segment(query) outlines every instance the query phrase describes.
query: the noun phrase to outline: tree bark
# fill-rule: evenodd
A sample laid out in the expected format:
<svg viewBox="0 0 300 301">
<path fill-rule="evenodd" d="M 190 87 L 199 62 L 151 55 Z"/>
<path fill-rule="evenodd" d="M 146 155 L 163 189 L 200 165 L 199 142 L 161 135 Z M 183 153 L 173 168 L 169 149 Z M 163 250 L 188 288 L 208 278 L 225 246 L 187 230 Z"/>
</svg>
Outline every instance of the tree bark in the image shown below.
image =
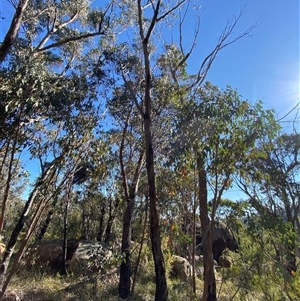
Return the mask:
<svg viewBox="0 0 300 301">
<path fill-rule="evenodd" d="M 144 152 L 141 152 L 139 160 L 135 172 L 132 184 L 131 185 L 127 201 L 126 211 L 124 212 L 123 221 L 122 242 L 122 246 L 121 250 L 124 257 L 121 264 L 120 269 L 120 277 L 118 291 L 119 289 L 119 295 L 122 299 L 126 299 L 130 296 L 130 292 L 131 280 L 130 278 L 132 270 L 131 269 L 131 259 L 130 254 L 131 256 L 130 250 L 131 244 L 132 222 L 132 218 L 139 181 L 141 170 L 144 163 Z M 124 185 L 127 181 L 124 181 Z"/>
<path fill-rule="evenodd" d="M 161 244 L 161 237 L 159 221 L 159 215 L 157 207 L 157 200 L 155 179 L 154 160 L 154 154 L 152 141 L 151 122 L 151 90 L 152 86 L 151 81 L 151 74 L 150 53 L 148 47 L 149 40 L 158 18 L 161 1 L 158 1 L 154 9 L 154 13 L 150 24 L 147 33 L 144 35 L 141 1 L 138 0 L 139 27 L 143 50 L 145 74 L 144 115 L 143 113 L 146 156 L 146 165 L 148 181 L 148 186 L 150 205 L 150 211 L 149 215 L 150 221 L 150 236 L 155 269 L 156 284 L 155 301 L 168 301 L 168 291 L 164 259 Z"/>
<path fill-rule="evenodd" d="M 68 272 L 67 271 L 66 261 L 67 255 L 67 250 L 68 244 L 67 246 L 68 227 L 68 211 L 70 198 L 71 188 L 71 184 L 69 184 L 68 190 L 65 201 L 64 208 L 63 231 L 63 251 L 62 258 L 61 275 L 67 275 Z"/>
<path fill-rule="evenodd" d="M 24 225 L 29 213 L 33 203 L 40 189 L 44 184 L 47 180 L 47 178 L 50 182 L 55 173 L 56 162 L 61 160 L 62 157 L 58 157 L 53 161 L 51 166 L 43 173 L 41 177 L 38 181 L 30 195 L 26 204 L 12 233 L 9 241 L 6 247 L 6 250 L 3 256 L 2 262 L 0 266 L 0 285 L 2 286 L 4 282 L 8 266 L 20 233 L 23 229 Z"/>
<path fill-rule="evenodd" d="M 216 301 L 216 286 L 214 269 L 213 264 L 213 254 L 212 250 L 213 234 L 213 221 L 210 222 L 208 214 L 207 199 L 207 177 L 205 169 L 204 159 L 202 154 L 198 154 L 197 161 L 199 188 L 200 215 L 202 233 L 203 254 L 204 272 L 204 286 L 202 298 L 202 301 Z"/>
<path fill-rule="evenodd" d="M 141 258 L 141 255 L 145 238 L 146 231 L 148 218 L 148 210 L 149 208 L 148 195 L 146 195 L 145 214 L 144 223 L 143 228 L 141 241 L 137 259 L 136 261 L 135 268 L 133 272 L 133 279 L 132 284 L 131 293 L 134 294 L 135 287 L 137 276 L 137 274 Z"/>
<path fill-rule="evenodd" d="M 150 94 L 151 84 L 150 65 L 148 62 L 146 70 L 146 80 L 145 103 L 145 109 L 144 120 L 145 130 L 146 156 L 146 164 L 148 180 L 148 184 L 150 204 L 150 236 L 155 267 L 156 285 L 155 301 L 168 301 L 168 293 L 164 260 L 163 255 L 161 247 L 161 235 L 159 221 L 159 214 L 157 209 L 157 205 L 156 186 L 155 182 L 154 159 L 154 155 L 152 142 L 151 123 L 151 98 Z M 149 59 L 149 53 L 148 56 Z"/>
<path fill-rule="evenodd" d="M 120 298 L 125 299 L 130 296 L 130 290 L 131 282 L 130 278 L 131 274 L 131 262 L 130 253 L 132 222 L 132 217 L 135 200 L 135 196 L 127 201 L 127 205 L 124 213 L 123 220 L 122 245 L 122 250 L 121 248 L 123 259 L 120 268 L 120 276 L 119 285 L 118 289 Z"/>
<path fill-rule="evenodd" d="M 12 144 L 12 147 L 8 166 L 7 177 L 4 190 L 2 204 L 0 216 L 0 236 L 2 236 L 4 225 L 5 213 L 10 191 L 11 182 L 13 177 L 13 169 L 14 159 L 16 152 L 17 146 L 20 130 L 20 122 L 16 131 L 16 132 L 14 140 Z M 6 149 L 5 156 L 5 158 L 7 154 L 9 149 L 9 141 Z M 2 159 L 5 160 L 5 159 L 6 158 Z"/>
<path fill-rule="evenodd" d="M 55 194 L 53 204 L 51 209 L 48 211 L 47 216 L 44 222 L 42 227 L 41 228 L 39 233 L 36 237 L 37 242 L 38 241 L 41 241 L 43 238 L 48 228 L 53 216 L 55 208 L 57 204 L 58 200 L 58 196 L 56 195 Z"/>
<path fill-rule="evenodd" d="M 112 238 L 112 228 L 115 217 L 115 214 L 112 212 L 117 210 L 119 203 L 119 199 L 117 198 L 114 205 L 114 210 L 113 207 L 113 202 L 111 198 L 110 202 L 109 211 L 109 215 L 106 229 L 105 233 L 105 237 L 104 242 L 108 244 L 111 242 Z"/>
<path fill-rule="evenodd" d="M 105 214 L 106 212 L 104 204 L 101 209 L 101 213 L 100 218 L 98 231 L 97 236 L 97 241 L 102 241 L 102 238 L 104 230 L 104 220 Z"/>
<path fill-rule="evenodd" d="M 22 22 L 22 18 L 25 10 L 29 2 L 29 0 L 20 0 L 10 26 L 8 31 L 0 47 L 0 64 L 4 61 L 6 57 L 14 43 L 16 39 Z"/>
</svg>

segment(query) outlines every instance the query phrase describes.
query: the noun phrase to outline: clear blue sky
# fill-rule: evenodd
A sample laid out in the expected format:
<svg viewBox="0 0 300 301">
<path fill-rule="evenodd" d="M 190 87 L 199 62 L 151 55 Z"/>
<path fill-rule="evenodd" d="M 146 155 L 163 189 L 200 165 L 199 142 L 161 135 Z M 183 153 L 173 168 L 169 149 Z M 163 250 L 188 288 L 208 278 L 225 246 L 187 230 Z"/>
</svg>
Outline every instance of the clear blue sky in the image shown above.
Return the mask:
<svg viewBox="0 0 300 301">
<path fill-rule="evenodd" d="M 244 38 L 222 51 L 215 62 L 207 79 L 213 83 L 224 88 L 227 84 L 237 89 L 242 96 L 252 101 L 260 99 L 264 101 L 266 107 L 275 109 L 281 117 L 299 101 L 299 50 L 300 28 L 299 17 L 300 13 L 299 0 L 227 0 L 203 0 L 202 5 L 202 23 L 200 35 L 201 42 L 198 48 L 201 53 L 201 44 L 208 42 L 212 47 L 222 29 L 232 14 L 238 14 L 240 8 L 246 6 L 244 14 L 237 29 L 237 34 L 258 21 L 259 25 L 250 38 Z M 194 57 L 195 63 L 198 58 Z"/>
</svg>

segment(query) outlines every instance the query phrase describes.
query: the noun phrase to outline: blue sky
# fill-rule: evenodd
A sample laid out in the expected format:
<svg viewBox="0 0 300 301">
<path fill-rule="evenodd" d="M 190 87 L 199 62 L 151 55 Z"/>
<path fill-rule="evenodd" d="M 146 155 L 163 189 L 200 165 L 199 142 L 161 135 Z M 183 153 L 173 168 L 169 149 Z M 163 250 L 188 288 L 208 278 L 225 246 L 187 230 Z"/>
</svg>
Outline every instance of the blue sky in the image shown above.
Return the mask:
<svg viewBox="0 0 300 301">
<path fill-rule="evenodd" d="M 252 101 L 263 100 L 267 108 L 275 109 L 281 117 L 299 101 L 299 39 L 300 35 L 299 22 L 300 9 L 298 0 L 252 0 L 247 2 L 239 0 L 203 0 L 202 5 L 202 25 L 200 34 L 203 38 L 203 42 L 208 41 L 212 46 L 220 32 L 232 14 L 238 14 L 240 8 L 246 6 L 237 31 L 245 29 L 258 21 L 259 25 L 251 37 L 242 39 L 222 51 L 212 67 L 207 79 L 213 83 L 223 88 L 229 85 L 237 89 L 242 96 Z"/>
</svg>

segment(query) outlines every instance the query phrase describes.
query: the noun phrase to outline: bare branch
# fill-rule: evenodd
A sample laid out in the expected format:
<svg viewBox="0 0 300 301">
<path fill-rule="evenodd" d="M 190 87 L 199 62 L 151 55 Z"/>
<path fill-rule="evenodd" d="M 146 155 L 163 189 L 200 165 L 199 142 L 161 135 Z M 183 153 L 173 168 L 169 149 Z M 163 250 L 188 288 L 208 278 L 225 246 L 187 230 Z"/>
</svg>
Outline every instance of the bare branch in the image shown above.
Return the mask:
<svg viewBox="0 0 300 301">
<path fill-rule="evenodd" d="M 180 46 L 181 52 L 184 53 L 183 46 L 182 38 L 183 36 L 182 31 L 182 27 L 185 21 L 186 16 L 188 11 L 189 6 L 189 2 L 184 12 L 183 16 L 182 18 L 180 11 L 179 14 L 179 20 L 180 18 L 179 25 L 179 32 Z"/>
<path fill-rule="evenodd" d="M 158 22 L 165 18 L 171 13 L 181 6 L 181 5 L 187 1 L 188 0 L 183 0 L 180 2 L 175 6 L 164 14 L 158 18 L 157 18 L 156 22 Z"/>
<path fill-rule="evenodd" d="M 201 65 L 198 72 L 196 80 L 187 88 L 190 89 L 196 86 L 200 86 L 204 81 L 218 53 L 224 48 L 234 43 L 242 38 L 247 37 L 260 25 L 256 23 L 237 36 L 231 38 L 232 34 L 238 23 L 242 15 L 243 11 L 241 11 L 239 15 L 227 23 L 218 40 L 217 44 L 211 52 L 206 56 Z"/>
<path fill-rule="evenodd" d="M 121 65 L 121 72 L 122 78 L 125 84 L 125 86 L 128 90 L 138 110 L 142 118 L 144 116 L 144 112 L 141 106 L 138 102 L 135 91 L 134 91 L 132 86 L 128 80 L 127 80 L 125 75 L 124 68 L 123 69 Z"/>
<path fill-rule="evenodd" d="M 142 42 L 144 39 L 143 23 L 142 12 L 141 0 L 137 0 L 138 6 L 138 19 L 139 31 Z"/>
<path fill-rule="evenodd" d="M 156 23 L 158 22 L 157 17 L 158 15 L 161 2 L 161 0 L 159 0 L 157 4 L 152 18 L 151 23 L 148 29 L 148 31 L 145 38 L 144 37 L 143 43 L 148 44 L 149 39 L 151 35 Z"/>
<path fill-rule="evenodd" d="M 126 118 L 125 124 L 122 135 L 121 143 L 119 151 L 119 156 L 121 171 L 122 176 L 123 180 L 123 184 L 124 192 L 126 200 L 130 199 L 129 198 L 129 192 L 127 176 L 125 168 L 123 152 L 124 150 L 125 138 L 126 136 L 129 123 L 129 121 L 132 111 L 133 107 L 131 104 L 130 110 Z"/>
<path fill-rule="evenodd" d="M 97 32 L 95 33 L 91 33 L 83 34 L 78 36 L 72 37 L 59 41 L 55 43 L 53 43 L 41 49 L 36 49 L 35 51 L 36 55 L 37 53 L 41 53 L 46 51 L 52 48 L 59 47 L 67 43 L 76 41 L 86 39 L 92 37 L 98 36 L 100 35 L 104 35 L 104 32 Z"/>
<path fill-rule="evenodd" d="M 56 19 L 57 15 L 55 13 L 55 16 L 51 30 L 47 32 L 47 33 L 45 36 L 36 48 L 36 50 L 38 50 L 44 47 L 44 46 L 53 34 L 64 27 L 65 27 L 74 21 L 78 16 L 78 11 L 76 11 L 74 15 L 67 21 L 62 23 L 62 24 L 56 26 Z"/>
<path fill-rule="evenodd" d="M 286 118 L 286 117 L 292 113 L 292 112 L 298 108 L 299 109 L 300 102 L 297 102 L 295 106 L 288 112 L 282 117 L 277 120 L 279 122 Z"/>
</svg>

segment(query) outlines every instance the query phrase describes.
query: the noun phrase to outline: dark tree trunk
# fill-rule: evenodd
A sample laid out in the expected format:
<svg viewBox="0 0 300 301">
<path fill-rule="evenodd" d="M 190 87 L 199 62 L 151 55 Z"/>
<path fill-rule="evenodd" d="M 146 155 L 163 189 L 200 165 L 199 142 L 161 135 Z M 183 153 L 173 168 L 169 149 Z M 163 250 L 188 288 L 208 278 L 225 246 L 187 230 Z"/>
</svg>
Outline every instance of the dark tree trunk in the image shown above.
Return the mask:
<svg viewBox="0 0 300 301">
<path fill-rule="evenodd" d="M 104 230 L 104 220 L 105 214 L 106 212 L 105 207 L 104 205 L 101 209 L 100 221 L 99 222 L 99 227 L 97 235 L 97 241 L 102 241 L 102 238 Z"/>
<path fill-rule="evenodd" d="M 145 35 L 143 25 L 144 24 L 141 1 L 138 0 L 138 18 L 141 42 L 142 42 L 143 50 L 145 83 L 144 106 L 143 118 L 144 122 L 145 148 L 146 154 L 146 165 L 148 181 L 148 186 L 150 205 L 150 211 L 149 215 L 150 221 L 150 237 L 155 268 L 156 284 L 155 301 L 168 301 L 168 291 L 164 259 L 161 244 L 161 235 L 159 221 L 159 215 L 157 207 L 157 200 L 155 179 L 153 141 L 151 129 L 151 107 L 152 103 L 151 96 L 152 80 L 151 75 L 150 52 L 148 47 L 149 40 L 158 18 L 161 2 L 160 0 L 159 0 L 154 7 L 153 16 L 147 31 Z"/>
<path fill-rule="evenodd" d="M 0 47 L 0 64 L 2 63 L 13 45 L 17 37 L 21 24 L 23 15 L 27 5 L 28 5 L 29 1 L 30 0 L 20 0 L 10 26 L 8 31 Z"/>
<path fill-rule="evenodd" d="M 67 267 L 66 263 L 67 253 L 67 243 L 68 225 L 68 212 L 69 202 L 70 192 L 68 192 L 65 202 L 64 207 L 65 207 L 64 209 L 63 234 L 63 247 L 62 262 L 61 271 L 61 275 L 67 275 Z"/>
<path fill-rule="evenodd" d="M 133 277 L 131 293 L 134 294 L 135 287 L 139 265 L 141 259 L 141 255 L 144 242 L 145 238 L 146 231 L 148 218 L 148 211 L 149 207 L 148 196 L 146 196 L 145 213 L 144 223 L 143 228 L 141 241 L 139 250 L 138 255 L 133 273 Z"/>
<path fill-rule="evenodd" d="M 55 160 L 56 161 L 60 159 L 58 158 L 54 160 L 52 165 L 42 174 L 41 179 L 39 179 L 33 190 L 30 195 L 26 204 L 12 233 L 4 254 L 0 268 L 0 285 L 2 286 L 4 282 L 8 266 L 16 244 L 18 238 L 24 226 L 33 203 L 41 187 L 45 182 L 51 172 L 52 172 L 51 178 L 54 174 Z"/>
<path fill-rule="evenodd" d="M 131 244 L 132 222 L 132 218 L 139 181 L 141 170 L 144 163 L 144 152 L 141 152 L 139 160 L 135 172 L 128 196 L 126 209 L 124 213 L 123 219 L 122 242 L 122 246 L 121 250 L 124 257 L 121 264 L 120 269 L 120 275 L 118 291 L 119 289 L 119 295 L 122 299 L 126 299 L 130 296 L 131 276 L 131 257 L 130 250 Z M 125 180 L 123 185 L 127 185 Z M 125 189 L 127 195 L 128 188 Z"/>
<path fill-rule="evenodd" d="M 123 259 L 120 268 L 120 278 L 118 290 L 119 290 L 119 296 L 123 299 L 127 299 L 130 295 L 130 290 L 131 282 L 130 278 L 131 274 L 131 268 L 130 247 L 131 243 L 132 221 L 132 215 L 134 206 L 135 198 L 127 200 L 127 206 L 123 218 L 123 222 L 122 243 L 122 247 L 121 252 L 122 250 Z"/>
<path fill-rule="evenodd" d="M 114 205 L 112 199 L 110 199 L 109 211 L 109 215 L 106 229 L 105 233 L 105 237 L 104 242 L 108 244 L 112 241 L 112 228 L 115 217 L 115 214 L 119 204 L 119 199 L 117 198 Z"/>
<path fill-rule="evenodd" d="M 46 218 L 44 222 L 42 227 L 41 228 L 39 233 L 36 238 L 37 241 L 41 241 L 43 238 L 47 230 L 53 215 L 53 209 L 49 210 Z"/>
<path fill-rule="evenodd" d="M 150 113 L 150 70 L 147 77 L 146 85 L 149 86 L 149 89 L 146 89 L 145 102 L 146 100 L 146 111 L 144 117 L 145 130 L 146 150 L 146 163 L 148 179 L 148 184 L 150 204 L 150 236 L 155 267 L 156 285 L 155 301 L 168 301 L 168 292 L 165 267 L 162 249 L 161 246 L 161 235 L 159 221 L 159 214 L 157 208 L 156 186 L 155 183 L 154 160 L 153 148 L 152 143 L 151 124 Z"/>
<path fill-rule="evenodd" d="M 55 194 L 54 203 L 53 201 L 53 206 L 48 212 L 47 216 L 39 233 L 36 237 L 37 242 L 38 241 L 41 241 L 43 238 L 48 228 L 53 216 L 55 207 L 56 207 L 58 200 L 58 198 Z"/>
<path fill-rule="evenodd" d="M 203 255 L 204 271 L 204 286 L 202 298 L 202 301 L 216 301 L 216 285 L 214 269 L 213 264 L 213 253 L 212 249 L 213 235 L 213 221 L 210 222 L 208 214 L 207 197 L 207 177 L 205 169 L 204 159 L 202 154 L 198 154 L 197 163 L 198 174 L 199 188 L 200 216 L 202 233 Z"/>
</svg>

